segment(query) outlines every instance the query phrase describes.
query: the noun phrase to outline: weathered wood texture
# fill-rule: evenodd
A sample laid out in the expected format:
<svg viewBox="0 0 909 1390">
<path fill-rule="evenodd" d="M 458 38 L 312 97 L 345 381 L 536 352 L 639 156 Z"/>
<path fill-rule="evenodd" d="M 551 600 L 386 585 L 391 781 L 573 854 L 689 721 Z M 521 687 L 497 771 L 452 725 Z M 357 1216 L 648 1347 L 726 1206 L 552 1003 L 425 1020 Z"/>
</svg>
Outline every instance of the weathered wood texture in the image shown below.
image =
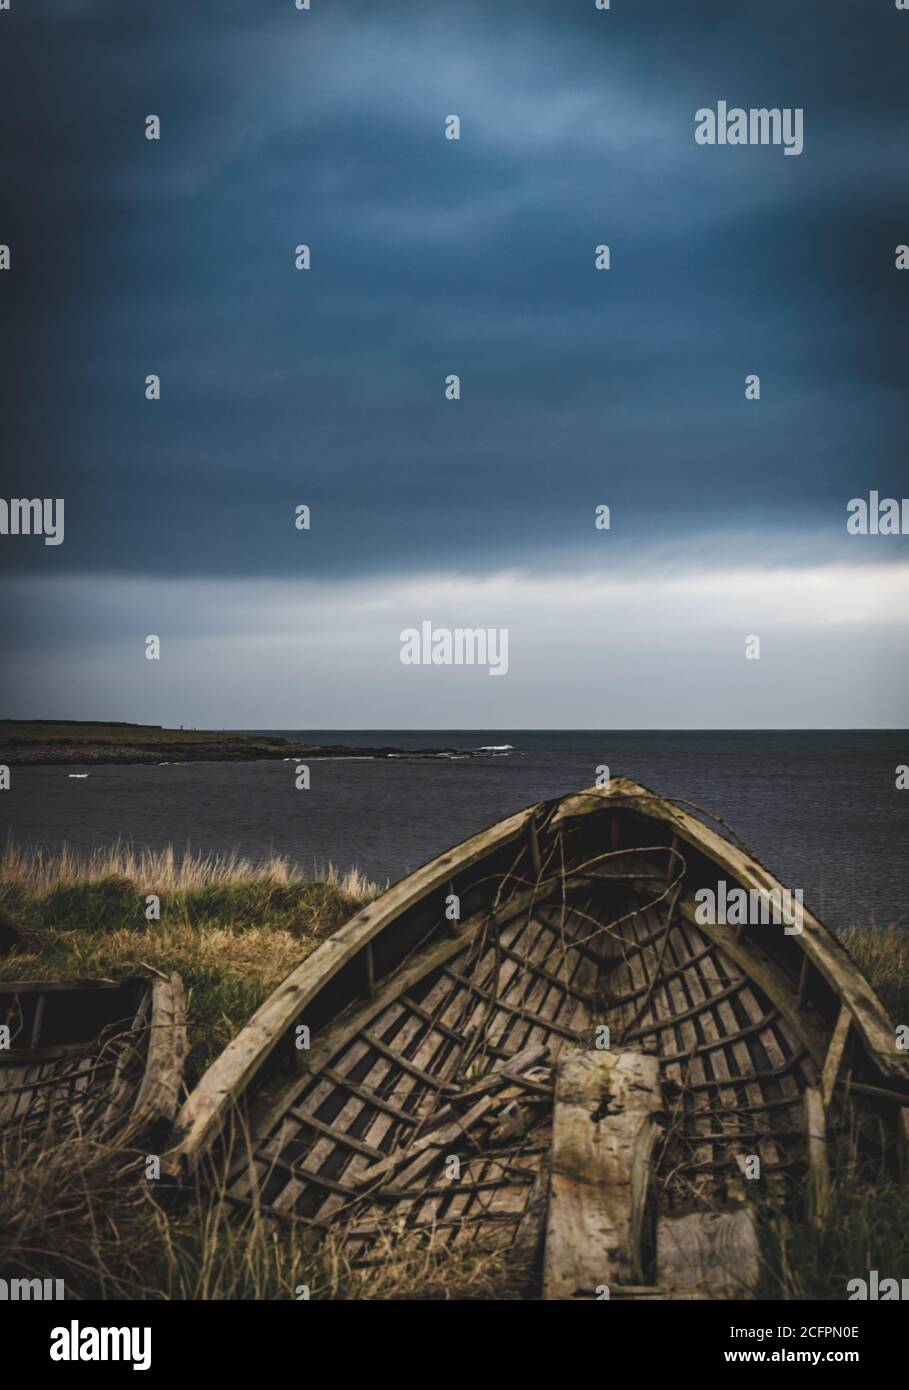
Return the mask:
<svg viewBox="0 0 909 1390">
<path fill-rule="evenodd" d="M 181 978 L 173 972 L 167 980 L 155 980 L 152 986 L 151 1009 L 145 1066 L 130 1117 L 130 1126 L 135 1129 L 154 1123 L 171 1123 L 175 1117 L 181 1098 L 184 1065 L 188 1049 L 185 994 Z"/>
<path fill-rule="evenodd" d="M 757 1280 L 759 1271 L 759 1249 L 753 1211 L 743 1205 L 734 1211 L 703 1211 L 675 1217 L 661 1217 L 657 1227 L 657 1284 L 666 1298 L 730 1299 L 748 1297 Z"/>
<path fill-rule="evenodd" d="M 0 1022 L 11 1030 L 11 1047 L 0 1052 L 0 1129 L 25 1139 L 42 1130 L 57 1139 L 71 1133 L 111 1136 L 116 1130 L 122 1138 L 128 1129 L 135 1134 L 155 1123 L 172 1121 L 178 1103 L 186 1048 L 185 1012 L 182 984 L 176 974 L 168 981 L 127 980 L 31 981 L 0 984 Z"/>
<path fill-rule="evenodd" d="M 595 1299 L 601 1289 L 644 1282 L 642 1245 L 653 1152 L 659 1132 L 655 1117 L 661 1106 L 658 1059 L 638 1052 L 593 1051 L 568 1054 L 559 1067 L 556 1083 L 551 1154 L 550 1192 L 544 1263 L 543 1292 L 546 1299 Z"/>
<path fill-rule="evenodd" d="M 808 1160 L 808 1191 L 813 1220 L 816 1226 L 822 1227 L 827 1217 L 829 1200 L 830 1172 L 827 1144 L 827 1120 L 821 1089 L 813 1086 L 806 1088 L 804 1095 L 805 1120 Z"/>
</svg>

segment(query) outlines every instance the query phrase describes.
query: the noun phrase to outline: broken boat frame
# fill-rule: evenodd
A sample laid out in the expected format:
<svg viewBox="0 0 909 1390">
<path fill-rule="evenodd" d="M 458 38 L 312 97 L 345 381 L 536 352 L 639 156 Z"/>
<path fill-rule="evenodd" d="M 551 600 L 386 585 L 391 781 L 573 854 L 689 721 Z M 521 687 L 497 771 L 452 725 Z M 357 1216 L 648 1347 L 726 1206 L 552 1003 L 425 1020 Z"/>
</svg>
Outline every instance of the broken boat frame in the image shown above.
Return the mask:
<svg viewBox="0 0 909 1390">
<path fill-rule="evenodd" d="M 181 1110 L 165 1167 L 185 1177 L 214 1155 L 232 1198 L 315 1229 L 340 1228 L 353 1254 L 365 1264 L 389 1214 L 398 1228 L 437 1241 L 492 1237 L 537 1270 L 545 1297 L 634 1297 L 729 1297 L 754 1282 L 758 1248 L 743 1161 L 756 1158 L 771 1189 L 806 1180 L 817 1218 L 822 1220 L 831 1163 L 905 1159 L 909 1127 L 909 1060 L 880 1001 L 844 949 L 806 907 L 799 932 L 701 922 L 692 894 L 719 875 L 746 891 L 783 894 L 782 885 L 749 853 L 674 801 L 618 777 L 610 785 L 531 806 L 443 854 L 391 888 L 320 945 L 272 994 L 208 1070 Z M 460 1182 L 440 1181 L 442 1160 L 459 1156 Z M 603 1023 L 612 1031 L 611 1048 L 596 1047 Z M 459 901 L 457 921 L 445 909 Z"/>
<path fill-rule="evenodd" d="M 178 974 L 166 979 L 143 978 L 0 982 L 0 1028 L 8 1031 L 9 1046 L 0 1047 L 0 1139 L 31 1137 L 44 1132 L 55 1140 L 76 1134 L 100 1139 L 168 1129 L 179 1106 L 187 1042 L 184 991 Z"/>
</svg>

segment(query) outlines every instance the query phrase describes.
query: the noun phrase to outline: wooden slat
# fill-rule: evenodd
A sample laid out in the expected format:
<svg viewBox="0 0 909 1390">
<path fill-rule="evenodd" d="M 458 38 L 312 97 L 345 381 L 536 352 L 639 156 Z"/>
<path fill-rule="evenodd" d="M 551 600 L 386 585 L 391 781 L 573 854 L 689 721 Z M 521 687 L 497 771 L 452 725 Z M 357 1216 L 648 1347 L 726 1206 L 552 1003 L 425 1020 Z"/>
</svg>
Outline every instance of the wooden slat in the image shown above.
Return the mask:
<svg viewBox="0 0 909 1390">
<path fill-rule="evenodd" d="M 375 1160 L 384 1158 L 382 1151 L 361 1141 L 343 1130 L 325 1123 L 296 1106 L 292 1106 L 287 1109 L 303 1126 L 329 1138 L 335 1143 Z"/>
<path fill-rule="evenodd" d="M 756 941 L 736 941 L 735 929 L 726 925 L 697 922 L 695 904 L 689 896 L 682 896 L 678 903 L 678 909 L 689 923 L 716 943 L 735 965 L 756 984 L 786 1020 L 818 1066 L 822 1064 L 827 1048 L 829 1031 L 813 1007 L 806 1001 L 800 1002 L 797 988 L 783 969 L 775 963 Z"/>
<path fill-rule="evenodd" d="M 841 1007 L 823 1066 L 821 1081 L 821 1094 L 825 1111 L 831 1106 L 834 1091 L 844 1060 L 849 1033 L 852 1022 L 852 1014 L 845 1002 Z"/>
<path fill-rule="evenodd" d="M 446 971 L 451 977 L 483 999 L 494 1004 L 496 1009 L 542 1028 L 576 1043 L 580 1040 L 580 1034 L 575 1030 L 564 1027 L 524 1006 L 511 1004 L 493 994 L 490 990 L 484 989 L 474 983 L 451 967 L 446 967 Z"/>
<path fill-rule="evenodd" d="M 389 1101 L 374 1088 L 370 1088 L 352 1080 L 334 1068 L 323 1068 L 321 1075 L 327 1078 L 335 1085 L 347 1090 L 368 1105 L 394 1117 L 397 1121 L 416 1127 L 420 1122 L 418 1118 Z"/>
<path fill-rule="evenodd" d="M 805 1128 L 809 1170 L 809 1200 L 813 1222 L 818 1228 L 822 1227 L 827 1217 L 829 1202 L 830 1178 L 827 1148 L 827 1130 L 826 1113 L 821 1091 L 818 1087 L 807 1087 L 804 1093 Z"/>
<path fill-rule="evenodd" d="M 176 1114 L 180 1102 L 185 1060 L 188 1052 L 185 993 L 180 977 L 174 972 L 167 980 L 157 979 L 152 983 L 150 1018 L 144 1071 L 130 1119 L 130 1125 L 133 1129 L 161 1122 L 170 1123 Z"/>
</svg>

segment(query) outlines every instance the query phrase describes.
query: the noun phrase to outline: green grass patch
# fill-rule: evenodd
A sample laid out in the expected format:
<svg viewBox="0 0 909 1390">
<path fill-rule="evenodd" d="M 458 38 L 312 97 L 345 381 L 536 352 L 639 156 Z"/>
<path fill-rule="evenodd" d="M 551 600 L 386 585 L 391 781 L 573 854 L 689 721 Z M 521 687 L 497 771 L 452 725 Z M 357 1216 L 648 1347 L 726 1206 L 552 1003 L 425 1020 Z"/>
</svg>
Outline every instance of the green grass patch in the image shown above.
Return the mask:
<svg viewBox="0 0 909 1390">
<path fill-rule="evenodd" d="M 73 863 L 59 882 L 44 863 L 11 876 L 0 887 L 0 907 L 27 934 L 28 950 L 15 949 L 2 963 L 5 979 L 89 977 L 178 972 L 187 992 L 190 1045 L 186 1080 L 191 1086 L 280 981 L 327 936 L 355 914 L 376 891 L 355 874 L 342 879 L 331 873 L 318 882 L 291 875 L 277 862 L 270 873 L 233 860 L 176 867 L 170 857 L 149 861 L 133 864 L 121 855 L 121 871 L 79 874 Z M 160 919 L 148 920 L 146 914 L 151 893 L 159 899 Z"/>
</svg>

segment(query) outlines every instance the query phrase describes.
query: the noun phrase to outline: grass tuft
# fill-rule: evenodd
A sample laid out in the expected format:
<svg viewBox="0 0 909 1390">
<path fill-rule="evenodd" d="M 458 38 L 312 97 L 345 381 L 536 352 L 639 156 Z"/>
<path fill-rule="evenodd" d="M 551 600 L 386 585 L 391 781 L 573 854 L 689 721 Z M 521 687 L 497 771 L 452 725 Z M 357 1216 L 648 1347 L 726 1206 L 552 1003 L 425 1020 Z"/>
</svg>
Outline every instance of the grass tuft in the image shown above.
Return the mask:
<svg viewBox="0 0 909 1390">
<path fill-rule="evenodd" d="M 888 926 L 850 927 L 840 935 L 840 939 L 859 968 L 872 984 L 896 1024 L 909 1023 L 909 931 L 892 924 Z"/>
</svg>

